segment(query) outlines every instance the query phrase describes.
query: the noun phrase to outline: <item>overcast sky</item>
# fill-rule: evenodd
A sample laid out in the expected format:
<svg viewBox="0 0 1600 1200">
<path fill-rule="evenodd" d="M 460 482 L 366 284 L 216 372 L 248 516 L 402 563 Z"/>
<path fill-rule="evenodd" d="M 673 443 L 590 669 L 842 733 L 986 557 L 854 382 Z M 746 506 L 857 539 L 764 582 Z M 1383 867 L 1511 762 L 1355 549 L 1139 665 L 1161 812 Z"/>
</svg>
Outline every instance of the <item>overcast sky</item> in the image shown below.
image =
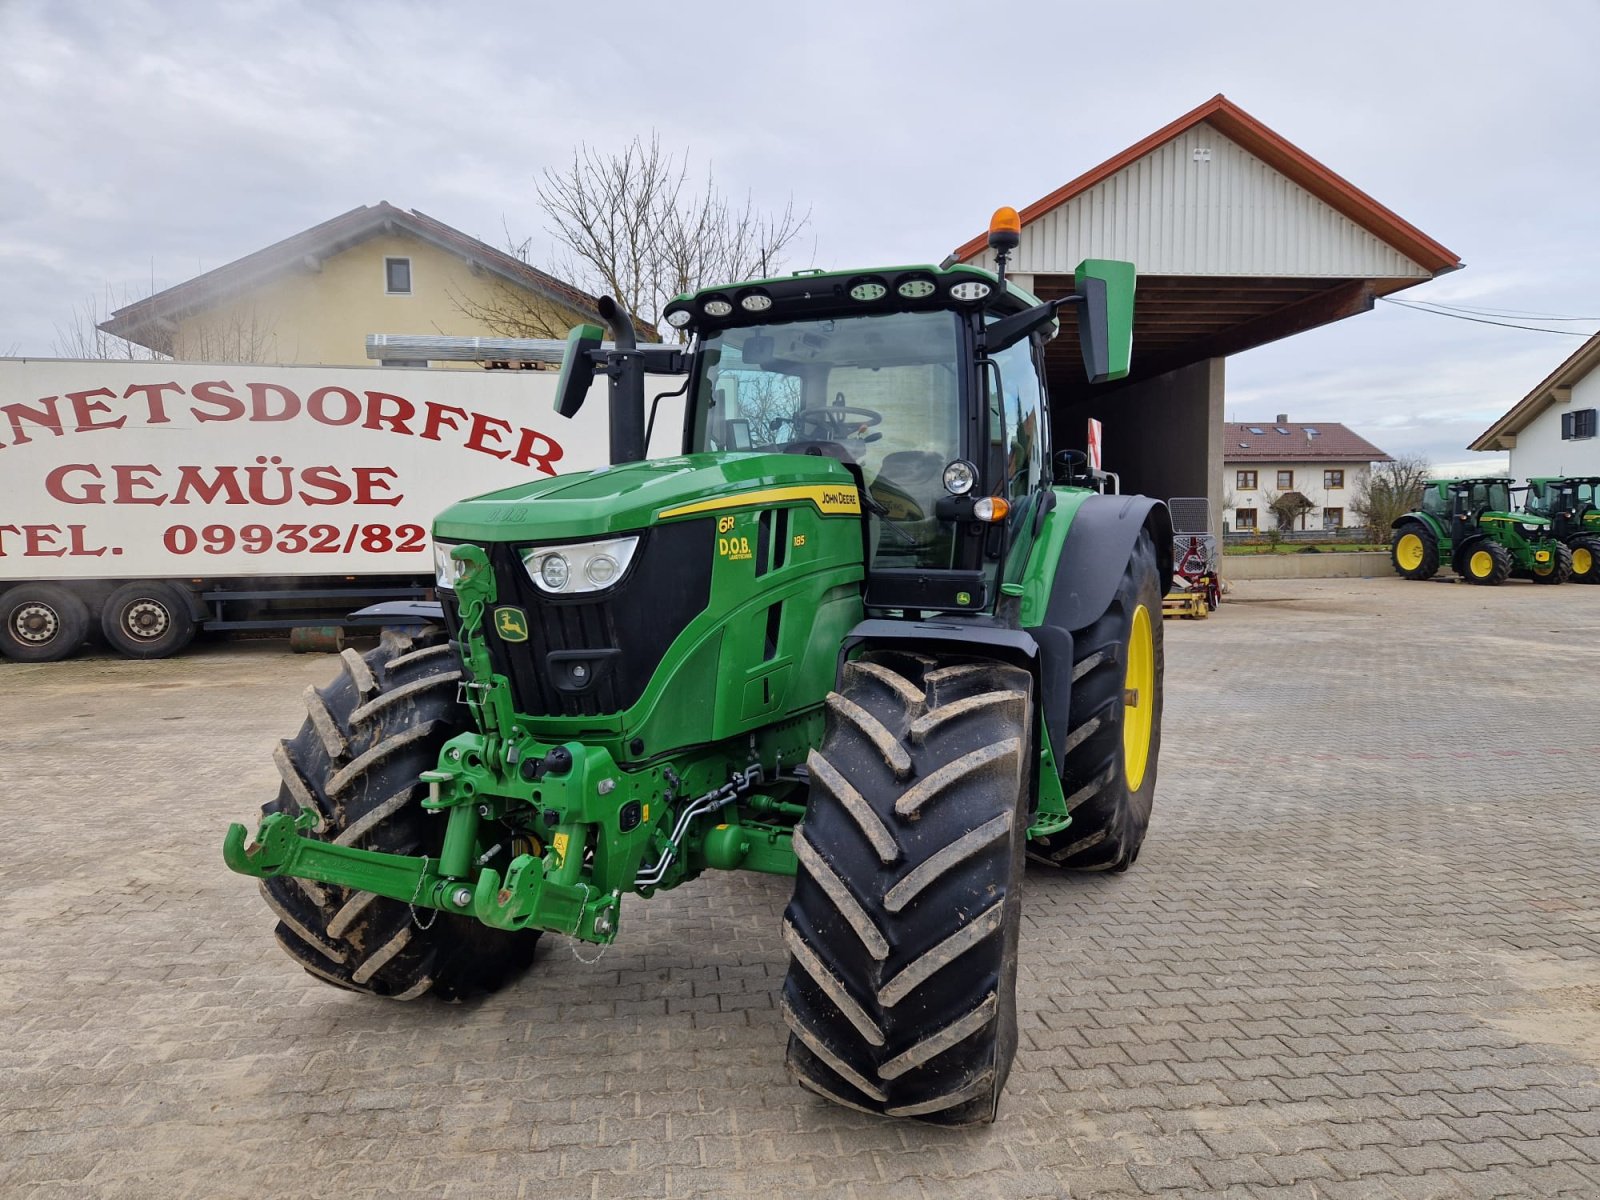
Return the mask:
<svg viewBox="0 0 1600 1200">
<path fill-rule="evenodd" d="M 1401 294 L 1407 298 L 1600 319 L 1599 2 L 1592 0 L 1287 3 L 944 3 L 804 2 L 715 4 L 371 3 L 0 0 L 0 354 L 48 355 L 90 296 L 135 296 L 176 283 L 358 205 L 390 200 L 502 245 L 504 227 L 546 246 L 531 179 L 582 141 L 610 148 L 652 128 L 714 170 L 724 187 L 778 206 L 790 195 L 813 213 L 806 255 L 824 268 L 936 260 L 981 229 L 996 204 L 1023 206 L 1219 92 L 1456 252 L 1468 269 Z M 1494 467 L 1503 459 L 1466 453 L 1465 445 L 1582 342 L 1579 338 L 1448 320 L 1379 303 L 1377 310 L 1228 360 L 1228 417 L 1344 421 L 1392 453 L 1424 452 L 1436 463 Z M 1554 326 L 1593 333 L 1600 320 Z"/>
</svg>

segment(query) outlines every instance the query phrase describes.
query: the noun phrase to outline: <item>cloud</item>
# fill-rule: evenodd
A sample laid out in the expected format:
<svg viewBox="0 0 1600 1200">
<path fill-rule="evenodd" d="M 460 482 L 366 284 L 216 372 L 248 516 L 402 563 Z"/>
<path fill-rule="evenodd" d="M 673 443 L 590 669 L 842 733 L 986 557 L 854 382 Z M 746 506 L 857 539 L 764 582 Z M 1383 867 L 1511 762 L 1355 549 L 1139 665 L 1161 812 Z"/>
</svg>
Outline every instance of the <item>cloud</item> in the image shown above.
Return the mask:
<svg viewBox="0 0 1600 1200">
<path fill-rule="evenodd" d="M 933 261 L 982 228 L 993 207 L 1035 199 L 1220 91 L 1462 255 L 1470 268 L 1404 295 L 1584 315 L 1600 303 L 1600 166 L 1592 120 L 1600 92 L 1589 58 L 1600 37 L 1600 9 L 1576 5 L 1524 6 L 1509 20 L 1502 4 L 1479 0 L 1438 8 L 1358 0 L 1331 8 L 1221 0 L 1202 7 L 1016 3 L 992 11 L 949 0 L 887 6 L 829 0 L 782 6 L 711 4 L 676 10 L 624 1 L 606 8 L 468 2 L 453 5 L 285 0 L 226 6 L 192 0 L 9 0 L 0 18 L 0 347 L 48 353 L 58 324 L 88 295 L 170 285 L 356 206 L 387 198 L 498 244 L 504 226 L 549 252 L 531 181 L 582 142 L 612 148 L 654 128 L 734 193 L 812 209 L 817 266 Z M 1229 410 L 1340 420 L 1444 460 L 1567 354 L 1561 338 L 1493 329 L 1380 306 L 1378 311 L 1229 360 Z"/>
</svg>

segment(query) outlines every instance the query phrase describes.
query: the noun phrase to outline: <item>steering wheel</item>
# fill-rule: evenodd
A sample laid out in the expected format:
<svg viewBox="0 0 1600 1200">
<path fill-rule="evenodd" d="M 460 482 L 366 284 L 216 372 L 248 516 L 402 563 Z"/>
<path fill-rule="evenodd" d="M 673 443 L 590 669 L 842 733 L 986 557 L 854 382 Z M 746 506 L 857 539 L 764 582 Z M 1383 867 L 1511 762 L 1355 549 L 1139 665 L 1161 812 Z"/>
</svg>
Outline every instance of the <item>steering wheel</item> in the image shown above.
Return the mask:
<svg viewBox="0 0 1600 1200">
<path fill-rule="evenodd" d="M 793 437 L 797 440 L 805 436 L 801 431 L 812 425 L 818 430 L 818 436 L 828 440 L 840 440 L 845 427 L 851 425 L 866 427 L 876 426 L 882 422 L 882 414 L 878 411 L 851 405 L 835 405 L 822 408 L 798 410 L 790 419 Z M 882 435 L 873 435 L 872 440 Z"/>
</svg>

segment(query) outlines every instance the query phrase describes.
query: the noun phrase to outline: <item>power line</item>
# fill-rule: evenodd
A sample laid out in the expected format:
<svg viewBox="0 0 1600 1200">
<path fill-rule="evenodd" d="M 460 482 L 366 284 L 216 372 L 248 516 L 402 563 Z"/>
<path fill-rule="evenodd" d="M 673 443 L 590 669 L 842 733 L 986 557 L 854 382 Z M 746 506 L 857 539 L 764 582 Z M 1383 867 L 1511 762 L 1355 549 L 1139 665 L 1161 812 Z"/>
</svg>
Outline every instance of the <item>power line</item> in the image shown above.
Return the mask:
<svg viewBox="0 0 1600 1200">
<path fill-rule="evenodd" d="M 1557 329 L 1498 320 L 1430 307 L 1424 303 L 1396 300 L 1389 297 L 1378 297 L 1386 302 L 1413 310 L 1449 318 L 1533 332 L 1546 332 L 1561 335 L 1589 338 L 1594 334 L 1590 332 Z"/>
<path fill-rule="evenodd" d="M 1516 310 L 1454 305 L 1443 302 L 1422 300 L 1407 303 L 1430 305 L 1435 308 L 1492 317 L 1522 318 L 1548 320 L 1563 322 L 1600 322 L 1600 317 L 1588 316 L 1580 317 L 1557 314 Z"/>
</svg>

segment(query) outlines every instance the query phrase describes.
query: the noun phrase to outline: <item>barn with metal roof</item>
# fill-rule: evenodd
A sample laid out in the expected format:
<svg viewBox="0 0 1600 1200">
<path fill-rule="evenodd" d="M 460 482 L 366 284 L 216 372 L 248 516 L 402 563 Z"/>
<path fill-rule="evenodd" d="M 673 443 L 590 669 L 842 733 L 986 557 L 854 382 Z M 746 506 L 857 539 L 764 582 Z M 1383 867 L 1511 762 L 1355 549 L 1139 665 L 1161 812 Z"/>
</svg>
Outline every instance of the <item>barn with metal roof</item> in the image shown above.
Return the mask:
<svg viewBox="0 0 1600 1200">
<path fill-rule="evenodd" d="M 1219 516 L 1223 453 L 1224 360 L 1230 355 L 1372 309 L 1377 299 L 1462 267 L 1457 255 L 1220 95 L 1021 210 L 1021 242 L 1009 260 L 1010 277 L 1044 299 L 1071 293 L 1075 266 L 1085 258 L 1126 259 L 1138 267 L 1132 374 L 1127 379 L 1097 386 L 1084 383 L 1076 336 L 1057 337 L 1045 351 L 1056 445 L 1083 446 L 1086 417 L 1103 421 L 1105 466 L 1121 475 L 1124 489 L 1158 496 L 1209 495 Z M 954 251 L 953 259 L 993 267 L 993 255 L 981 234 Z"/>
</svg>

